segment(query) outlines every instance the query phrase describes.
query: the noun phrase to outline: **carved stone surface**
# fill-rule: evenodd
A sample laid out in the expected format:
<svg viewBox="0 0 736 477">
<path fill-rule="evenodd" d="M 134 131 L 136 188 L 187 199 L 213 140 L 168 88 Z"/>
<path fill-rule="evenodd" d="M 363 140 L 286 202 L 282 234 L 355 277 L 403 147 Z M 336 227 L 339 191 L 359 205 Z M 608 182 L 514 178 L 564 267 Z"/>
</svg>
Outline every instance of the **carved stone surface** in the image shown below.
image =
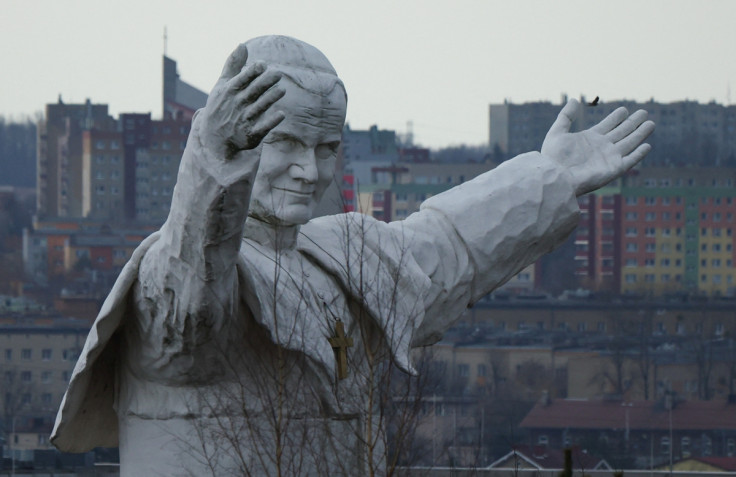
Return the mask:
<svg viewBox="0 0 736 477">
<path fill-rule="evenodd" d="M 248 41 L 232 53 L 203 110 L 194 118 L 166 224 L 140 245 L 118 279 L 91 330 L 58 415 L 52 441 L 61 450 L 79 452 L 98 446 L 120 446 L 122 475 L 269 475 L 362 475 L 385 466 L 384 445 L 386 430 L 376 412 L 393 365 L 411 374 L 410 348 L 436 342 L 464 309 L 562 242 L 578 223 L 577 196 L 600 187 L 641 160 L 650 147 L 642 143 L 654 128 L 644 112 L 617 111 L 590 130 L 571 135 L 568 128 L 578 106 L 574 100 L 564 107 L 540 151 L 524 154 L 469 182 L 427 200 L 418 212 L 404 220 L 388 224 L 354 213 L 309 220 L 333 173 L 346 110 L 346 90 L 328 61 L 316 48 L 289 37 L 269 36 Z"/>
</svg>

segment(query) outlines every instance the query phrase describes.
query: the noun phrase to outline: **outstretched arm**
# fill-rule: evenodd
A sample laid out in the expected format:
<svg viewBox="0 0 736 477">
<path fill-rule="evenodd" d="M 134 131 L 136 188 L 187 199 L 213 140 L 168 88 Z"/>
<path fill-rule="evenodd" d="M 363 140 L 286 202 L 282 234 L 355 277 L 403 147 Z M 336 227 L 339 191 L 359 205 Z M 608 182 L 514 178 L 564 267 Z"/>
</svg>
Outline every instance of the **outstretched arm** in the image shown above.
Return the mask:
<svg viewBox="0 0 736 477">
<path fill-rule="evenodd" d="M 568 132 L 579 107 L 578 101 L 572 100 L 562 110 L 546 137 L 541 151 L 523 154 L 468 182 L 429 199 L 422 204 L 421 210 L 404 221 L 390 225 L 412 231 L 412 255 L 431 280 L 432 285 L 425 301 L 425 317 L 414 338 L 414 345 L 427 344 L 440 338 L 466 307 L 504 283 L 525 267 L 562 243 L 577 225 L 579 212 L 576 197 L 596 189 L 616 178 L 643 159 L 650 148 L 643 142 L 654 129 L 654 124 L 646 119 L 646 112 L 638 111 L 631 115 L 623 108 L 617 110 L 591 129 L 576 133 Z"/>
</svg>

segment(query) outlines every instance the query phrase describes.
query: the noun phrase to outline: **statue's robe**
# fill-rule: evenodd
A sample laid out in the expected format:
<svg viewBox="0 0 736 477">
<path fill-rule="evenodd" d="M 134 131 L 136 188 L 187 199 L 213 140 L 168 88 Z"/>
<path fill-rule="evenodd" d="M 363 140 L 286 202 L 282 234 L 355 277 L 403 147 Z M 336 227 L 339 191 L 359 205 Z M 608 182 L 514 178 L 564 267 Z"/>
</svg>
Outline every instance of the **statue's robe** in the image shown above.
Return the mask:
<svg viewBox="0 0 736 477">
<path fill-rule="evenodd" d="M 253 239 L 239 242 L 234 277 L 213 287 L 212 269 L 190 271 L 188 261 L 166 253 L 181 246 L 184 227 L 163 227 L 139 246 L 117 280 L 88 336 L 57 417 L 52 442 L 62 451 L 81 452 L 97 446 L 121 446 L 122 475 L 193 474 L 253 471 L 255 475 L 273 473 L 277 453 L 289 475 L 360 475 L 366 467 L 366 438 L 375 429 L 373 391 L 379 361 L 389 359 L 404 371 L 411 372 L 410 349 L 437 341 L 463 310 L 562 242 L 576 226 L 579 212 L 572 182 L 564 168 L 540 154 L 528 152 L 475 179 L 424 201 L 420 211 L 401 221 L 386 224 L 356 213 L 313 219 L 301 229 L 295 248 L 277 252 Z M 232 223 L 222 191 L 247 192 L 239 178 L 225 180 L 202 157 L 206 154 L 191 136 L 182 163 L 168 224 L 211 220 L 202 210 L 219 200 L 217 210 Z M 335 356 L 329 342 L 339 318 L 355 344 L 349 351 L 348 379 L 335 380 Z M 227 222 L 221 232 L 224 236 L 243 229 Z M 257 162 L 241 174 L 255 176 Z"/>
</svg>

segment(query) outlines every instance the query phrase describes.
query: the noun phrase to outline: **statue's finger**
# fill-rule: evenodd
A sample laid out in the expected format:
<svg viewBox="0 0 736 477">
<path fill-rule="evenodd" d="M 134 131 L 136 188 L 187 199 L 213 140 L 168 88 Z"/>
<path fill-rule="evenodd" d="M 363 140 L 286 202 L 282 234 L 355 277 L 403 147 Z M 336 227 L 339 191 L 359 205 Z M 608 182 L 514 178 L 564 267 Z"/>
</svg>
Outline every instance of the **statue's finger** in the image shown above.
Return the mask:
<svg viewBox="0 0 736 477">
<path fill-rule="evenodd" d="M 228 86 L 234 90 L 243 90 L 266 71 L 266 65 L 262 62 L 257 62 L 246 67 L 239 73 L 228 81 Z"/>
<path fill-rule="evenodd" d="M 619 107 L 610 114 L 599 123 L 591 128 L 591 130 L 600 134 L 604 134 L 604 135 L 608 133 L 624 121 L 628 117 L 628 113 L 627 109 L 623 107 Z"/>
<path fill-rule="evenodd" d="M 238 93 L 237 100 L 242 104 L 249 104 L 257 101 L 259 97 L 274 86 L 281 78 L 281 72 L 267 69 L 263 74 L 259 74 L 252 78 L 248 83 L 244 83 L 244 87 L 241 92 Z"/>
<path fill-rule="evenodd" d="M 644 159 L 651 149 L 650 145 L 646 143 L 641 144 L 629 154 L 622 158 L 623 171 L 621 172 L 628 170 Z"/>
<path fill-rule="evenodd" d="M 278 86 L 274 86 L 260 96 L 253 103 L 246 105 L 243 115 L 247 121 L 253 121 L 255 120 L 264 113 L 285 94 L 284 88 Z"/>
<path fill-rule="evenodd" d="M 579 109 L 579 102 L 574 99 L 570 99 L 560 112 L 558 116 L 548 132 L 548 135 L 561 134 L 569 132 L 572 123 L 576 117 Z"/>
<path fill-rule="evenodd" d="M 616 147 L 621 156 L 626 156 L 630 154 L 639 147 L 654 130 L 655 126 L 653 121 L 647 121 L 643 123 L 626 137 L 615 144 Z"/>
<path fill-rule="evenodd" d="M 248 57 L 248 51 L 245 43 L 238 45 L 228 58 L 224 66 L 220 77 L 223 79 L 228 80 L 234 77 L 240 73 L 244 66 Z"/>
<path fill-rule="evenodd" d="M 253 142 L 252 147 L 256 147 L 270 131 L 283 121 L 285 117 L 284 113 L 280 111 L 267 115 L 258 121 L 251 130 L 250 135 L 251 141 Z"/>
<path fill-rule="evenodd" d="M 607 134 L 607 136 L 612 142 L 617 143 L 625 138 L 639 127 L 648 117 L 648 113 L 643 110 L 638 110 L 622 122 Z"/>
</svg>

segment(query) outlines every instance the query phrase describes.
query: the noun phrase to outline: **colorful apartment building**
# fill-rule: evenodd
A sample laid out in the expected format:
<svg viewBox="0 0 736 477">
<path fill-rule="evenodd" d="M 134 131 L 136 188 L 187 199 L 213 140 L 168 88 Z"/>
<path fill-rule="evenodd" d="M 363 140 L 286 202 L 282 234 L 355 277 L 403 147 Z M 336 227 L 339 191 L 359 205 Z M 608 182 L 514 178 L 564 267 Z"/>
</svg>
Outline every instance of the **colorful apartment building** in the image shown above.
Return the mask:
<svg viewBox="0 0 736 477">
<path fill-rule="evenodd" d="M 736 169 L 710 167 L 690 168 L 659 167 L 639 169 L 625 178 L 621 191 L 621 292 L 655 295 L 684 291 L 712 296 L 733 295 L 736 291 L 736 271 L 734 267 L 734 217 L 736 213 Z"/>
<path fill-rule="evenodd" d="M 575 274 L 582 288 L 590 290 L 608 290 L 617 289 L 620 277 L 620 186 L 610 185 L 591 194 L 579 198 L 579 204 L 581 212 L 580 223 L 575 233 Z"/>
</svg>

